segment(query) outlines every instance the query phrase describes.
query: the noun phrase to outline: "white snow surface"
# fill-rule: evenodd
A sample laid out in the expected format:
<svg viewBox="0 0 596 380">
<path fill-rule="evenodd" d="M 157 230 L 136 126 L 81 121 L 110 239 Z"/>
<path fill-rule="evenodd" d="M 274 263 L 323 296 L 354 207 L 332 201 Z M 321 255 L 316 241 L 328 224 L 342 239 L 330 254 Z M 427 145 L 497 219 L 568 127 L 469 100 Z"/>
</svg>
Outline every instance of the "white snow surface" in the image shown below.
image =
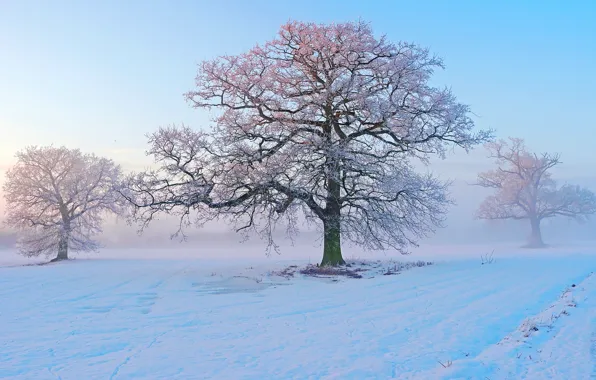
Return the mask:
<svg viewBox="0 0 596 380">
<path fill-rule="evenodd" d="M 421 254 L 398 258 L 402 261 L 434 259 L 434 265 L 406 270 L 396 275 L 381 275 L 395 263 L 369 261 L 362 279 L 345 278 L 281 277 L 274 273 L 290 265 L 305 266 L 309 261 L 283 258 L 218 260 L 210 258 L 194 259 L 190 253 L 182 259 L 164 259 L 165 255 L 137 252 L 137 256 L 151 259 L 123 259 L 123 253 L 103 252 L 94 259 L 81 259 L 56 264 L 23 266 L 26 260 L 0 259 L 0 379 L 89 379 L 550 379 L 596 379 L 596 276 L 591 276 L 596 264 L 596 255 L 586 248 L 561 250 L 495 252 L 495 262 L 482 265 L 480 256 L 487 250 L 478 250 L 473 254 Z"/>
</svg>

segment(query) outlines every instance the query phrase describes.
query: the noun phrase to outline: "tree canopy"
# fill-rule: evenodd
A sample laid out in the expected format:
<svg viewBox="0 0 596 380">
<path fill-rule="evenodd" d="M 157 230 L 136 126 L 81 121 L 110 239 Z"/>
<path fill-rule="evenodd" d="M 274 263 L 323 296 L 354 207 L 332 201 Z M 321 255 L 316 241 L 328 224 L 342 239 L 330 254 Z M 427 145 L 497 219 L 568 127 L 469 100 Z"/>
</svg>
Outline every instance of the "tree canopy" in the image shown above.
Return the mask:
<svg viewBox="0 0 596 380">
<path fill-rule="evenodd" d="M 100 232 L 103 215 L 110 212 L 119 214 L 123 211 L 124 200 L 117 191 L 121 179 L 121 169 L 110 160 L 90 154 L 84 154 L 77 149 L 31 146 L 16 154 L 17 163 L 6 172 L 6 181 L 3 188 L 7 206 L 5 223 L 18 231 L 18 249 L 24 256 L 53 255 L 58 254 L 57 259 L 66 259 L 68 250 L 81 251 L 91 251 L 96 249 L 99 245 L 92 237 Z"/>
<path fill-rule="evenodd" d="M 551 169 L 561 163 L 559 154 L 546 153 L 538 154 L 529 152 L 523 139 L 509 137 L 509 141 L 502 140 L 485 145 L 498 168 L 478 174 L 478 186 L 494 189 L 494 193 L 486 198 L 480 206 L 476 216 L 481 219 L 513 219 L 517 220 L 526 219 L 530 221 L 532 229 L 530 240 L 530 246 L 544 246 L 540 230 L 540 222 L 545 219 L 560 216 L 582 221 L 596 212 L 596 195 L 589 190 L 581 187 L 567 184 L 558 186 L 556 181 L 552 178 Z"/>
<path fill-rule="evenodd" d="M 323 264 L 342 264 L 341 238 L 371 249 L 395 248 L 402 251 L 441 225 L 449 200 L 446 193 L 447 184 L 431 175 L 416 173 L 412 160 L 426 162 L 432 156 L 444 157 L 450 145 L 468 149 L 491 138 L 490 130 L 475 132 L 468 106 L 458 102 L 450 89 L 433 87 L 429 82 L 435 70 L 443 68 L 442 60 L 412 43 L 391 43 L 384 37 L 376 38 L 368 24 L 362 22 L 325 25 L 290 21 L 280 29 L 278 37 L 239 55 L 219 57 L 200 63 L 195 88 L 184 96 L 194 108 L 216 110 L 213 127 L 205 132 L 196 132 L 187 127 L 165 127 L 151 135 L 149 152 L 160 165 L 159 169 L 134 174 L 129 179 L 127 197 L 135 206 L 135 218 L 145 225 L 159 212 L 179 213 L 183 224 L 191 222 L 191 211 L 199 224 L 222 216 L 231 219 L 238 230 L 254 229 L 271 239 L 271 230 L 283 219 L 293 232 L 299 214 L 322 228 L 324 241 Z"/>
</svg>

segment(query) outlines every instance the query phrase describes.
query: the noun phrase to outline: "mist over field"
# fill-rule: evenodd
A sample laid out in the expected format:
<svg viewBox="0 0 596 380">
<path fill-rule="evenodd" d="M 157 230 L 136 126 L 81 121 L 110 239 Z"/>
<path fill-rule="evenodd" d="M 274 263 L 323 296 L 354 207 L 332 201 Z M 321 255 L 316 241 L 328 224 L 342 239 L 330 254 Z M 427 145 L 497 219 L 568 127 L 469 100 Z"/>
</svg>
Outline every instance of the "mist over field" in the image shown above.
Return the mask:
<svg viewBox="0 0 596 380">
<path fill-rule="evenodd" d="M 173 217 L 166 217 L 157 221 L 141 234 L 137 234 L 138 226 L 127 224 L 125 220 L 107 220 L 100 240 L 105 248 L 163 248 L 187 250 L 196 247 L 224 245 L 234 247 L 241 247 L 246 244 L 261 248 L 251 251 L 251 256 L 265 255 L 266 245 L 258 236 L 252 236 L 247 242 L 225 222 L 212 222 L 201 228 L 192 226 L 185 228 L 186 242 L 177 237 L 171 238 L 178 228 L 177 218 Z M 463 245 L 484 246 L 488 249 L 500 243 L 521 245 L 529 233 L 529 228 L 526 221 L 484 221 L 473 218 L 477 207 L 488 191 L 469 184 L 475 181 L 473 177 L 466 180 L 455 180 L 450 191 L 457 204 L 450 209 L 444 228 L 437 229 L 436 233 L 419 243 L 424 246 Z M 550 243 L 563 246 L 596 241 L 596 221 L 592 220 L 580 224 L 564 219 L 553 219 L 544 224 L 543 229 Z M 302 231 L 294 239 L 297 244 L 314 246 L 314 253 L 321 247 L 320 234 L 312 227 L 302 225 Z M 0 246 L 6 249 L 13 248 L 16 240 L 15 232 L 3 227 L 0 231 Z M 277 241 L 282 247 L 280 253 L 283 258 L 284 252 L 292 245 L 281 228 L 277 234 Z M 569 182 L 596 189 L 596 178 L 570 178 Z M 361 257 L 366 257 L 370 252 L 363 252 Z"/>
</svg>

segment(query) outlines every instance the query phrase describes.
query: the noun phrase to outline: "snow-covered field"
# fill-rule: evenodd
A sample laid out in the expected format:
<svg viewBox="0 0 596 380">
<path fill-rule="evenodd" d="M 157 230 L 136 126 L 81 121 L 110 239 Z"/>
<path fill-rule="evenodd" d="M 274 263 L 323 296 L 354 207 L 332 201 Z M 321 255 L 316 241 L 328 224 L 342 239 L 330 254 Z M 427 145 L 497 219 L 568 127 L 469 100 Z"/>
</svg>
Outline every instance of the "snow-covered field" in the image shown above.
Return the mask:
<svg viewBox="0 0 596 380">
<path fill-rule="evenodd" d="M 191 258 L 191 253 L 178 260 L 155 259 L 157 254 L 146 260 L 115 259 L 120 255 L 108 252 L 95 258 L 42 266 L 16 266 L 25 260 L 10 263 L 5 254 L 0 272 L 0 379 L 294 379 L 389 379 L 595 379 L 596 276 L 590 276 L 596 265 L 596 256 L 584 248 L 546 251 L 496 251 L 493 263 L 481 265 L 481 251 L 464 255 L 434 254 L 435 265 L 407 270 L 395 275 L 380 275 L 384 268 L 368 270 L 361 279 L 305 277 L 299 274 L 288 279 L 271 273 L 292 264 L 302 266 L 308 261 L 291 261 L 283 256 L 270 259 L 237 259 L 233 261 Z M 400 258 L 407 261 L 434 256 L 430 254 Z"/>
</svg>

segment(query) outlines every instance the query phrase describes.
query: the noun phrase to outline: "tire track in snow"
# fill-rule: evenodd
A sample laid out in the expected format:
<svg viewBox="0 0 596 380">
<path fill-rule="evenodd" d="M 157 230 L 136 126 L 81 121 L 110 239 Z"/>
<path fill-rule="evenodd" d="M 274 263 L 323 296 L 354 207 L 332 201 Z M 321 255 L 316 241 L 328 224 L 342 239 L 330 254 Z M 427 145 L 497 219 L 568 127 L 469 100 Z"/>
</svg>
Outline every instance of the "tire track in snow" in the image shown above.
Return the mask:
<svg viewBox="0 0 596 380">
<path fill-rule="evenodd" d="M 593 298 L 596 294 L 596 277 L 591 274 L 584 281 L 574 288 L 568 288 L 574 290 L 570 299 L 564 295 L 561 299 L 566 304 L 558 317 L 543 326 L 539 332 L 528 339 L 529 347 L 522 347 L 518 352 L 524 356 L 533 357 L 532 361 L 521 364 L 527 364 L 521 372 L 525 378 L 532 379 L 552 378 L 571 379 L 585 379 L 592 377 L 594 368 L 593 361 L 593 349 L 594 321 L 596 317 L 596 310 Z"/>
<path fill-rule="evenodd" d="M 596 276 L 589 272 L 575 287 L 564 289 L 562 295 L 549 306 L 536 315 L 527 318 L 518 328 L 507 335 L 496 344 L 489 346 L 473 358 L 454 361 L 449 368 L 439 368 L 425 372 L 421 378 L 466 379 L 486 377 L 492 379 L 512 379 L 523 378 L 532 379 L 555 378 L 584 378 L 587 374 L 578 367 L 585 366 L 585 356 L 591 358 L 590 368 L 594 379 L 594 352 L 587 352 L 594 349 L 594 338 L 593 325 L 595 312 L 594 307 L 587 302 L 591 295 L 596 296 Z M 585 349 L 585 355 L 579 358 L 572 355 Z M 576 296 L 583 299 L 575 308 Z M 558 353 L 558 359 L 553 357 L 553 353 Z M 568 355 L 561 361 L 562 353 Z M 591 340 L 586 346 L 586 338 Z M 586 334 L 585 329 L 589 329 L 590 333 Z"/>
<path fill-rule="evenodd" d="M 512 323 L 507 319 L 522 320 L 524 316 L 524 300 L 533 302 L 532 309 L 541 310 L 552 302 L 551 294 L 558 294 L 559 286 L 549 284 L 547 278 L 523 284 L 521 290 L 518 286 L 520 273 L 516 271 L 505 273 L 499 268 L 495 271 L 482 275 L 483 281 L 467 287 L 462 291 L 456 288 L 442 289 L 448 302 L 442 301 L 442 291 L 435 292 L 435 304 L 427 310 L 417 305 L 410 305 L 409 315 L 412 321 L 405 330 L 400 324 L 377 341 L 389 356 L 393 355 L 403 371 L 410 371 L 422 367 L 431 369 L 439 365 L 438 360 L 442 362 L 464 360 L 471 358 L 482 353 L 486 346 L 478 345 L 478 334 L 490 327 L 498 332 L 479 337 L 487 344 L 497 343 L 505 334 L 516 326 L 518 322 Z M 417 347 L 417 354 L 404 347 Z M 412 355 L 404 355 L 404 351 L 411 351 Z M 508 313 L 507 318 L 503 318 L 502 312 Z M 500 282 L 495 282 L 494 278 L 499 278 Z M 392 313 L 380 313 L 387 316 Z M 510 298 L 512 302 L 504 302 Z M 391 354 L 398 351 L 401 354 Z M 548 284 L 548 288 L 543 287 Z"/>
</svg>

